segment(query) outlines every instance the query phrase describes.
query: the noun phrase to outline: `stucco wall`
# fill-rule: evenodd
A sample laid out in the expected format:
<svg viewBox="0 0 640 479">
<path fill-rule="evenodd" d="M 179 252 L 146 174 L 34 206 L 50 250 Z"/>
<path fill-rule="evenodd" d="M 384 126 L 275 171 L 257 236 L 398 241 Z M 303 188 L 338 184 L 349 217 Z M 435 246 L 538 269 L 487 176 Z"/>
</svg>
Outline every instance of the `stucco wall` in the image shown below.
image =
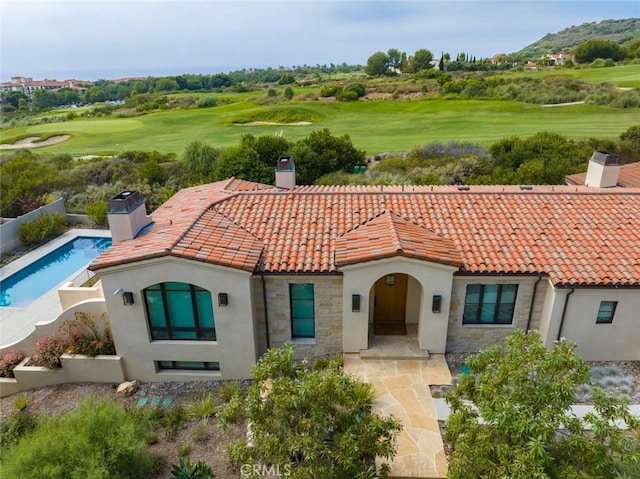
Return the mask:
<svg viewBox="0 0 640 479">
<path fill-rule="evenodd" d="M 343 301 L 345 308 L 343 330 L 345 352 L 357 352 L 368 348 L 369 323 L 372 317 L 372 288 L 376 280 L 388 274 L 399 273 L 409 274 L 407 297 L 407 316 L 418 323 L 418 342 L 420 347 L 433 353 L 444 353 L 445 349 L 453 273 L 458 268 L 402 257 L 396 257 L 352 265 L 341 268 L 344 276 Z M 361 294 L 361 312 L 353 312 L 350 307 L 352 294 Z M 431 307 L 433 295 L 440 295 L 442 299 L 441 313 L 433 313 Z"/>
<path fill-rule="evenodd" d="M 337 275 L 312 275 L 306 276 L 298 275 L 294 276 L 284 275 L 265 275 L 265 282 L 266 287 L 270 343 L 270 347 L 279 347 L 287 343 L 292 343 L 295 347 L 297 357 L 308 357 L 338 354 L 342 352 L 342 277 Z M 315 332 L 315 338 L 292 339 L 289 287 L 290 283 L 314 283 Z M 254 296 L 254 302 L 262 304 L 262 299 Z M 255 288 L 256 295 L 262 295 L 262 290 Z"/>
<path fill-rule="evenodd" d="M 526 330 L 529 318 L 529 312 L 535 284 L 539 277 L 525 276 L 516 277 L 468 276 L 454 276 L 451 305 L 449 317 L 447 344 L 447 352 L 476 352 L 483 348 L 501 342 L 516 329 Z M 463 313 L 465 303 L 466 289 L 468 284 L 519 284 L 518 288 L 512 324 L 496 325 L 476 325 L 462 324 Z M 538 283 L 536 291 L 530 329 L 538 329 L 546 296 L 547 280 L 543 277 Z"/>
<path fill-rule="evenodd" d="M 143 381 L 190 380 L 207 380 L 221 378 L 249 378 L 251 368 L 256 360 L 256 352 L 253 308 L 250 299 L 253 295 L 253 287 L 250 273 L 243 271 L 172 257 L 166 257 L 102 270 L 98 272 L 101 278 L 114 339 L 118 354 L 123 357 L 126 377 Z M 193 284 L 211 291 L 217 337 L 217 341 L 151 340 L 142 292 L 146 287 L 163 282 L 181 282 Z M 220 371 L 157 371 L 155 361 L 220 361 Z M 113 295 L 119 288 L 133 292 L 135 304 L 125 307 L 121 295 Z M 230 301 L 227 307 L 218 306 L 219 292 L 226 292 Z"/>
<path fill-rule="evenodd" d="M 576 289 L 569 299 L 561 335 L 568 340 L 577 343 L 576 353 L 586 361 L 640 360 L 640 289 L 589 289 Z M 596 319 L 601 301 L 618 301 L 612 324 L 596 324 Z"/>
</svg>

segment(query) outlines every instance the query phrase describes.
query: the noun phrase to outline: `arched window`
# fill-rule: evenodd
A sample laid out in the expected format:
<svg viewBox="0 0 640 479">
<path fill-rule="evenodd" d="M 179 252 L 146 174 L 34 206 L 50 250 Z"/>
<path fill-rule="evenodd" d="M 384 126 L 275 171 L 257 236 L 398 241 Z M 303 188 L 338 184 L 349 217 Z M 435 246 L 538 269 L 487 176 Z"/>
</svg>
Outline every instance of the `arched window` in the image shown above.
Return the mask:
<svg viewBox="0 0 640 479">
<path fill-rule="evenodd" d="M 212 341 L 216 340 L 216 334 L 211 295 L 209 291 L 191 284 L 176 282 L 169 282 L 153 285 L 143 290 L 143 294 L 151 333 L 151 338 L 155 340 L 205 340 Z"/>
</svg>

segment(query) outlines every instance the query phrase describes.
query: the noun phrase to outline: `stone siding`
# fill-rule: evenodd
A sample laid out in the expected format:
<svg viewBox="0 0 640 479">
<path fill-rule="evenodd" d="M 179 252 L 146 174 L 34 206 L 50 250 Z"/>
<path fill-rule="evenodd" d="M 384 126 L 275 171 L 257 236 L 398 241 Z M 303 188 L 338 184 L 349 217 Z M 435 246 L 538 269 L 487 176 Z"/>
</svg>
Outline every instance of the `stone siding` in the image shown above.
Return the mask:
<svg viewBox="0 0 640 479">
<path fill-rule="evenodd" d="M 529 316 L 529 310 L 537 277 L 466 277 L 454 276 L 448 327 L 447 344 L 447 352 L 476 352 L 493 344 L 502 343 L 507 336 L 517 329 L 526 330 Z M 463 325 L 462 322 L 466 293 L 467 284 L 519 284 L 514 311 L 512 324 L 496 325 Z M 533 308 L 530 329 L 537 329 L 539 324 L 545 297 L 546 288 L 548 283 L 544 277 L 538 284 Z"/>
<path fill-rule="evenodd" d="M 297 357 L 314 357 L 338 354 L 342 353 L 343 318 L 342 297 L 343 280 L 341 276 L 280 276 L 271 275 L 265 276 L 270 347 L 279 347 L 291 342 L 295 347 Z M 289 288 L 290 283 L 310 283 L 314 284 L 315 338 L 303 339 L 292 339 Z M 264 331 L 264 308 L 262 296 L 262 286 L 260 283 L 254 290 L 254 303 L 257 321 L 256 325 L 259 344 L 266 344 L 266 338 L 260 331 Z"/>
</svg>

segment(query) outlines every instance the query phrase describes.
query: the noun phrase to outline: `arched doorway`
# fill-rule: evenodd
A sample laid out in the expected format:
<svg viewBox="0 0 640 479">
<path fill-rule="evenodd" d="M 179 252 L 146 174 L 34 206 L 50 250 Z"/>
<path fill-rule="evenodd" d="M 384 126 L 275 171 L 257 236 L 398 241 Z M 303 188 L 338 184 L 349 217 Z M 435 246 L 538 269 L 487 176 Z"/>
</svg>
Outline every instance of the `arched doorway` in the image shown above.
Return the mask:
<svg viewBox="0 0 640 479">
<path fill-rule="evenodd" d="M 408 275 L 403 273 L 392 273 L 379 278 L 374 284 L 373 289 L 373 311 L 372 318 L 374 335 L 407 335 L 406 320 L 407 296 L 408 282 Z"/>
</svg>

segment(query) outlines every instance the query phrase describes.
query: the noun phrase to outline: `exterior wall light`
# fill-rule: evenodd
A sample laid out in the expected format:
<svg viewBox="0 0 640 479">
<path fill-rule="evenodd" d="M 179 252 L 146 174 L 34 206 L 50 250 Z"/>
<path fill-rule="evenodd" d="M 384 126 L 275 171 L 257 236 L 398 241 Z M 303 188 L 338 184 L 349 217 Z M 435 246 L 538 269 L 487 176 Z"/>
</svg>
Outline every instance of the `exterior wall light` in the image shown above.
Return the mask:
<svg viewBox="0 0 640 479">
<path fill-rule="evenodd" d="M 132 292 L 123 292 L 123 304 L 126 306 L 130 306 L 134 304 L 134 297 Z"/>
<path fill-rule="evenodd" d="M 432 301 L 432 312 L 435 313 L 441 313 L 442 301 L 442 296 L 440 295 L 434 295 Z"/>
<path fill-rule="evenodd" d="M 352 312 L 360 312 L 360 308 L 361 298 L 360 294 L 352 294 Z"/>
<path fill-rule="evenodd" d="M 218 305 L 222 307 L 224 307 L 228 306 L 228 294 L 226 293 L 218 293 Z"/>
</svg>

